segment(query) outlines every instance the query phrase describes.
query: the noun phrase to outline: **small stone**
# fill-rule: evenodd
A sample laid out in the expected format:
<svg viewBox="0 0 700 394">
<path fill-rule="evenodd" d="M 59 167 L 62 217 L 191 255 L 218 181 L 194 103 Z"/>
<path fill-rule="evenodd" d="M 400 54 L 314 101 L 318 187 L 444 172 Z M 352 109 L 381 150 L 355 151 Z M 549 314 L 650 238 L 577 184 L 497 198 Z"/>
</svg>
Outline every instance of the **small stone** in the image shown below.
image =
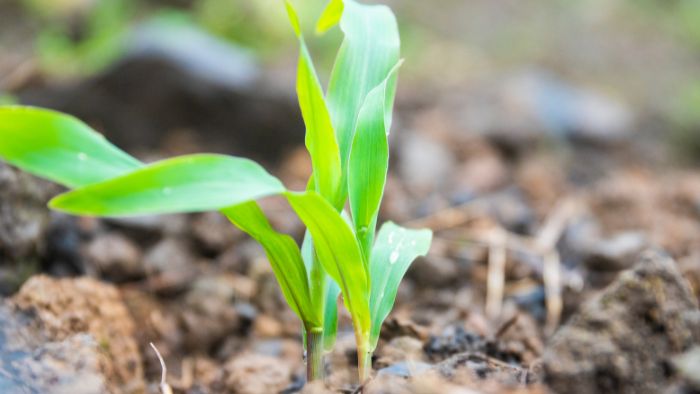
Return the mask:
<svg viewBox="0 0 700 394">
<path fill-rule="evenodd" d="M 281 391 L 291 383 L 292 370 L 286 363 L 282 362 L 277 358 L 249 353 L 245 353 L 234 358 L 226 363 L 224 367 L 225 383 L 226 389 L 233 393 L 243 394 L 275 393 Z"/>
<path fill-rule="evenodd" d="M 217 343 L 222 342 L 227 336 L 236 332 L 240 327 L 240 319 L 234 304 L 234 290 L 226 276 L 205 276 L 196 280 L 186 295 L 184 300 L 185 306 L 181 313 L 181 318 L 185 344 L 189 349 L 207 352 Z"/>
<path fill-rule="evenodd" d="M 279 337 L 282 332 L 282 326 L 279 321 L 272 317 L 268 315 L 262 315 L 258 316 L 255 321 L 253 330 L 256 337 L 261 338 L 266 338 Z"/>
<path fill-rule="evenodd" d="M 146 272 L 153 279 L 155 290 L 163 292 L 181 289 L 187 286 L 194 275 L 195 269 L 193 265 L 194 258 L 192 253 L 187 245 L 186 241 L 176 238 L 165 238 L 147 251 L 144 257 L 144 264 Z"/>
<path fill-rule="evenodd" d="M 108 233 L 110 234 L 100 235 L 88 243 L 85 248 L 85 255 L 88 262 L 94 264 L 102 275 L 114 281 L 123 281 L 137 279 L 143 277 L 145 273 L 140 249 L 131 241 L 118 233 Z"/>
<path fill-rule="evenodd" d="M 192 234 L 196 242 L 203 249 L 205 253 L 213 254 L 217 254 L 231 246 L 242 234 L 231 222 L 218 212 L 208 212 L 197 215 L 192 221 L 191 226 Z"/>
</svg>

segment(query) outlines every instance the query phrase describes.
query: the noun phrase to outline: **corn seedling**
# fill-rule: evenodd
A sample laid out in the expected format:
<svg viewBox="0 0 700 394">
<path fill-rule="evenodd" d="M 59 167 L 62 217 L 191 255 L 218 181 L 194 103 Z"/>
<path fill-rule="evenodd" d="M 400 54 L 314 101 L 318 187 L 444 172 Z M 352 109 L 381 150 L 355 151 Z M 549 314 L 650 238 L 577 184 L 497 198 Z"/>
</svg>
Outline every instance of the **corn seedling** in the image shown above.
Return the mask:
<svg viewBox="0 0 700 394">
<path fill-rule="evenodd" d="M 306 191 L 291 191 L 256 163 L 244 158 L 211 154 L 184 155 L 146 165 L 117 148 L 82 122 L 68 115 L 44 109 L 16 106 L 0 107 L 0 157 L 9 163 L 72 189 L 50 200 L 50 208 L 71 214 L 110 217 L 189 212 L 219 211 L 263 246 L 286 301 L 302 322 L 307 353 L 307 374 L 309 380 L 323 377 L 323 353 L 333 346 L 337 329 L 337 299 L 340 293 L 352 319 L 358 351 L 360 381 L 368 377 L 381 326 L 393 306 L 400 281 L 416 256 L 427 254 L 432 235 L 429 230 L 409 230 L 387 221 L 375 235 L 378 212 L 386 180 L 389 153 L 387 136 L 390 128 L 399 60 L 399 37 L 395 18 L 388 7 L 363 5 L 351 0 L 332 0 L 319 20 L 317 31 L 322 32 L 338 24 L 345 35 L 325 95 L 317 76 L 295 11 L 290 3 L 286 5 L 293 30 L 299 41 L 300 50 L 296 88 L 306 129 L 306 144 L 314 167 Z M 273 195 L 283 195 L 306 227 L 308 232 L 300 248 L 289 235 L 276 232 L 255 200 Z"/>
</svg>

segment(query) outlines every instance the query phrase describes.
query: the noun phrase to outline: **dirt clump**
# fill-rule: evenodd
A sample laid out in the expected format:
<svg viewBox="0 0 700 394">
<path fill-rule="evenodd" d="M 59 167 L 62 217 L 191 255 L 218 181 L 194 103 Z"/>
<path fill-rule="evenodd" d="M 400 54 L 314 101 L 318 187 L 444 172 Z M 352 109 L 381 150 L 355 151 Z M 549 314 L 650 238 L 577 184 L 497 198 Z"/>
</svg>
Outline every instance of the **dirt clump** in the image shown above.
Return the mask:
<svg viewBox="0 0 700 394">
<path fill-rule="evenodd" d="M 555 335 L 544 354 L 545 381 L 555 392 L 568 393 L 596 393 L 605 392 L 628 393 L 658 393 L 674 379 L 669 367 L 670 358 L 700 343 L 700 310 L 689 286 L 678 270 L 674 261 L 662 253 L 647 250 L 633 269 L 624 272 L 607 288 L 583 305 L 579 313 Z"/>
<path fill-rule="evenodd" d="M 34 354 L 38 357 L 26 357 L 23 362 L 16 362 L 14 367 L 27 371 L 38 368 L 61 371 L 62 375 L 57 381 L 66 383 L 66 391 L 70 388 L 71 377 L 86 375 L 85 381 L 97 384 L 102 381 L 106 389 L 93 392 L 128 393 L 138 393 L 144 391 L 144 381 L 140 351 L 134 337 L 134 324 L 121 298 L 119 291 L 113 286 L 89 278 L 67 279 L 54 279 L 42 275 L 33 277 L 27 281 L 16 295 L 6 301 L 4 306 L 9 312 L 9 320 L 15 323 L 3 323 L 5 342 L 0 341 L 0 345 L 20 353 Z M 81 390 L 64 392 L 87 392 L 83 386 Z M 32 380 L 23 380 L 27 384 L 34 384 Z M 14 354 L 3 350 L 2 354 Z M 62 371 L 60 365 L 67 365 Z M 44 378 L 49 375 L 37 374 Z"/>
</svg>

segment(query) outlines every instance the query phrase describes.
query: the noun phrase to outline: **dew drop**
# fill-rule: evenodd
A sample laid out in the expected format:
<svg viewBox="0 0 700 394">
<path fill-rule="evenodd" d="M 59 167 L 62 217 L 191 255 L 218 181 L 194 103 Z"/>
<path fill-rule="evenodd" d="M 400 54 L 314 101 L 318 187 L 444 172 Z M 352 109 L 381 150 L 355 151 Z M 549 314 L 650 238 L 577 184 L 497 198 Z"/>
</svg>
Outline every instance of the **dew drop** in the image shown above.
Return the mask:
<svg viewBox="0 0 700 394">
<path fill-rule="evenodd" d="M 165 187 L 162 189 L 162 193 L 165 195 L 170 195 L 172 191 L 173 190 L 169 187 Z"/>
<path fill-rule="evenodd" d="M 88 157 L 86 153 L 82 152 L 79 152 L 77 156 L 79 161 L 83 161 L 87 160 Z"/>
<path fill-rule="evenodd" d="M 395 250 L 391 253 L 390 258 L 390 264 L 394 264 L 398 261 L 399 255 L 399 251 L 397 250 Z"/>
<path fill-rule="evenodd" d="M 394 233 L 390 233 L 389 236 L 388 240 L 388 244 L 393 244 L 393 241 Z"/>
</svg>

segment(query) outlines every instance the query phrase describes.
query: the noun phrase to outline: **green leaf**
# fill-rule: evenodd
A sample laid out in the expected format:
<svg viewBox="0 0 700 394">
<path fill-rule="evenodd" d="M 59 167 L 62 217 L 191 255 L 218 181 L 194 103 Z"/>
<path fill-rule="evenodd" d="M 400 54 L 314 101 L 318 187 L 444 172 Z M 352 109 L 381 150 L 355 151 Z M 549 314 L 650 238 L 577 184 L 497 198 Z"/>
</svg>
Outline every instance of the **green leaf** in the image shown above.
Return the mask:
<svg viewBox="0 0 700 394">
<path fill-rule="evenodd" d="M 252 201 L 221 209 L 223 214 L 234 224 L 260 243 L 263 247 L 287 302 L 304 323 L 305 329 L 310 330 L 322 327 L 323 321 L 320 311 L 315 308 L 310 293 L 306 271 L 300 250 L 293 238 L 288 235 L 277 232 L 270 224 L 257 203 Z"/>
<path fill-rule="evenodd" d="M 316 30 L 316 34 L 322 34 L 326 32 L 340 21 L 343 12 L 344 6 L 343 0 L 330 0 L 323 12 L 317 23 Z"/>
<path fill-rule="evenodd" d="M 399 60 L 400 41 L 396 19 L 388 7 L 380 5 L 364 5 L 351 0 L 344 0 L 344 10 L 341 18 L 340 25 L 345 37 L 337 56 L 328 87 L 327 102 L 337 137 L 343 169 L 347 166 L 351 144 L 359 111 L 367 95 L 372 89 L 383 81 Z M 341 187 L 348 187 L 344 180 Z"/>
<path fill-rule="evenodd" d="M 356 129 L 352 144 L 348 166 L 348 182 L 350 206 L 355 230 L 364 254 L 366 263 L 369 260 L 376 222 L 384 190 L 389 162 L 389 157 L 387 113 L 391 114 L 391 109 L 387 110 L 387 97 L 391 95 L 388 90 L 395 85 L 396 75 L 400 61 L 390 72 L 381 84 L 370 91 L 359 113 Z"/>
<path fill-rule="evenodd" d="M 341 291 L 339 285 L 334 281 L 329 281 L 326 293 L 325 301 L 323 330 L 324 334 L 324 349 L 328 351 L 332 350 L 336 340 L 338 317 L 337 300 Z"/>
<path fill-rule="evenodd" d="M 251 160 L 229 156 L 210 154 L 197 154 L 178 157 L 161 161 L 116 178 L 83 187 L 58 196 L 49 203 L 52 208 L 74 214 L 101 216 L 117 216 L 209 211 L 219 209 L 267 196 L 284 192 L 285 188 L 279 180 L 269 174 L 260 166 Z"/>
<path fill-rule="evenodd" d="M 314 182 L 317 191 L 339 208 L 343 202 L 338 200 L 341 178 L 341 166 L 339 149 L 321 85 L 316 73 L 307 47 L 300 30 L 298 17 L 290 1 L 285 1 L 290 21 L 299 40 L 300 50 L 297 77 L 297 93 L 302 114 L 306 127 L 306 134 L 305 141 L 312 160 Z"/>
<path fill-rule="evenodd" d="M 391 222 L 385 222 L 379 232 L 372 253 L 370 266 L 371 288 L 370 305 L 372 322 L 370 340 L 372 350 L 376 347 L 382 323 L 390 313 L 394 303 L 400 282 L 411 264 L 416 257 L 427 255 L 432 239 L 432 232 L 426 229 L 418 230 L 405 229 Z"/>
<path fill-rule="evenodd" d="M 285 194 L 290 204 L 312 235 L 314 248 L 320 261 L 327 272 L 339 286 L 344 298 L 345 304 L 352 317 L 358 342 L 367 340 L 370 326 L 369 303 L 369 285 L 359 246 L 351 228 L 338 212 L 321 196 L 317 193 L 312 191 L 301 193 L 293 193 L 289 192 Z"/>
<path fill-rule="evenodd" d="M 69 187 L 78 187 L 116 177 L 137 169 L 142 166 L 140 162 L 117 148 L 88 126 L 74 117 L 50 110 L 29 107 L 9 106 L 0 108 L 0 158 L 35 175 L 51 180 Z"/>
</svg>

